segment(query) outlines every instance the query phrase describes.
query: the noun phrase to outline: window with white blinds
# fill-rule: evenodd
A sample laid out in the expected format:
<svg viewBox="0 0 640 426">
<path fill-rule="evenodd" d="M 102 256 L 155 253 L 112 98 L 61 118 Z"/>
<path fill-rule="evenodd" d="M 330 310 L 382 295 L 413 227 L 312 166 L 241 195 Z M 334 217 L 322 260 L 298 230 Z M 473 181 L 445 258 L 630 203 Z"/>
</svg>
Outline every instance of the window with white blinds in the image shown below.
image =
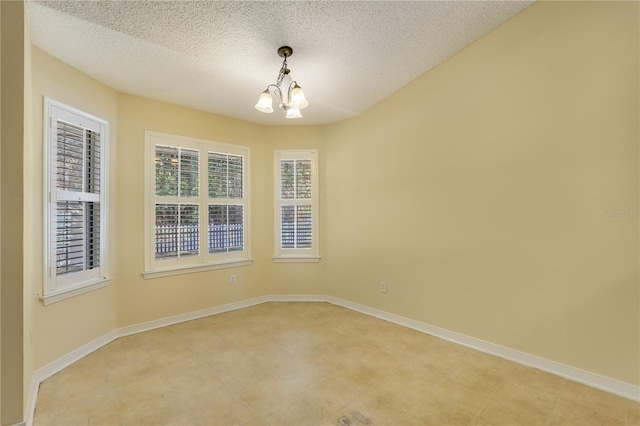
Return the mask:
<svg viewBox="0 0 640 426">
<path fill-rule="evenodd" d="M 318 234 L 318 195 L 317 150 L 288 151 L 280 150 L 275 152 L 274 158 L 275 184 L 275 252 L 274 261 L 284 261 L 315 262 L 319 261 Z"/>
<path fill-rule="evenodd" d="M 46 233 L 44 286 L 42 300 L 47 304 L 107 285 L 106 227 L 107 223 L 106 170 L 108 122 L 102 120 L 52 100 L 45 99 L 45 150 L 46 156 L 45 171 L 45 225 Z"/>
<path fill-rule="evenodd" d="M 145 222 L 146 256 L 144 277 L 150 278 L 194 271 L 245 265 L 251 263 L 249 246 L 248 171 L 249 149 L 245 147 L 147 131 L 146 135 L 145 176 Z"/>
</svg>

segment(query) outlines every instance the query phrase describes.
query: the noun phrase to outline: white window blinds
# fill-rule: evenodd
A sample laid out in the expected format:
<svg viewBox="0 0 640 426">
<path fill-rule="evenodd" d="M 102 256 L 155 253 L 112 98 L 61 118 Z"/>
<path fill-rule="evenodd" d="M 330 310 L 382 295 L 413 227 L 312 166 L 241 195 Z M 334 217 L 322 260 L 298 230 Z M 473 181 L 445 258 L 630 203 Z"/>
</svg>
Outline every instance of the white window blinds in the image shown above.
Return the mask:
<svg viewBox="0 0 640 426">
<path fill-rule="evenodd" d="M 100 134 L 84 128 L 60 121 L 57 122 L 56 167 L 56 274 L 61 275 L 94 269 L 100 266 L 100 203 L 98 194 L 100 194 Z"/>
<path fill-rule="evenodd" d="M 287 249 L 311 248 L 313 235 L 312 222 L 313 224 L 312 193 L 311 160 L 301 159 L 284 159 L 280 161 L 281 185 L 281 197 L 282 201 L 281 212 L 281 247 Z"/>
<path fill-rule="evenodd" d="M 244 192 L 244 160 L 242 156 L 234 155 L 218 152 L 208 152 L 209 209 L 208 248 L 210 253 L 219 253 L 243 250 L 244 242 L 244 204 L 234 204 L 234 200 L 242 200 Z"/>
<path fill-rule="evenodd" d="M 198 150 L 185 148 L 161 145 L 155 145 L 155 194 L 157 198 L 155 205 L 155 259 L 163 259 L 196 256 L 200 254 L 200 235 L 199 204 L 194 202 L 199 196 L 199 160 L 200 154 Z"/>
<path fill-rule="evenodd" d="M 208 172 L 209 194 L 209 198 L 220 198 L 243 199 L 244 177 L 244 162 L 242 156 L 228 154 L 216 152 L 208 152 Z"/>
</svg>

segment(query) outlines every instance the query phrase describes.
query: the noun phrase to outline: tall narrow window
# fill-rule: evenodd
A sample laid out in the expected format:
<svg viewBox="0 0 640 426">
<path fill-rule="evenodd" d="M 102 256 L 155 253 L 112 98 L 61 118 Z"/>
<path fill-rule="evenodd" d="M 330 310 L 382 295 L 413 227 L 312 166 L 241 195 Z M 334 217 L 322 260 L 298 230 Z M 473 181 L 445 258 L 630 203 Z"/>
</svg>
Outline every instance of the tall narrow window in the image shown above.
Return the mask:
<svg viewBox="0 0 640 426">
<path fill-rule="evenodd" d="M 241 266 L 250 263 L 248 205 L 248 174 L 249 148 L 153 132 L 146 132 L 146 175 L 145 179 L 146 207 L 145 219 L 146 257 L 144 277 L 148 278 L 224 267 Z"/>
<path fill-rule="evenodd" d="M 275 216 L 276 220 L 275 251 L 274 261 L 280 261 L 315 262 L 319 261 L 318 232 L 318 197 L 317 150 L 305 150 L 301 151 L 275 151 Z"/>
<path fill-rule="evenodd" d="M 45 150 L 46 154 L 45 191 L 46 198 L 45 225 L 47 241 L 45 245 L 45 282 L 42 300 L 47 304 L 106 285 L 107 281 L 106 227 L 107 223 L 106 170 L 108 122 L 49 99 L 45 99 Z"/>
</svg>

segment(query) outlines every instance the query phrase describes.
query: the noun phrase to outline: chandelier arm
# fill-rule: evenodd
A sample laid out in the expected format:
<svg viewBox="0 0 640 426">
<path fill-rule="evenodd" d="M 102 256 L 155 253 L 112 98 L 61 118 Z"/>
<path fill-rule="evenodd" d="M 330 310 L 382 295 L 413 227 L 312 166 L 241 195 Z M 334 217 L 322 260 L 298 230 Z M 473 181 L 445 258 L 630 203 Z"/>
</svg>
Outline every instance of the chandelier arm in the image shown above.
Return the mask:
<svg viewBox="0 0 640 426">
<path fill-rule="evenodd" d="M 289 86 L 288 90 L 288 94 L 287 99 L 291 100 L 291 94 L 293 90 L 297 84 L 297 83 L 294 79 Z"/>
</svg>

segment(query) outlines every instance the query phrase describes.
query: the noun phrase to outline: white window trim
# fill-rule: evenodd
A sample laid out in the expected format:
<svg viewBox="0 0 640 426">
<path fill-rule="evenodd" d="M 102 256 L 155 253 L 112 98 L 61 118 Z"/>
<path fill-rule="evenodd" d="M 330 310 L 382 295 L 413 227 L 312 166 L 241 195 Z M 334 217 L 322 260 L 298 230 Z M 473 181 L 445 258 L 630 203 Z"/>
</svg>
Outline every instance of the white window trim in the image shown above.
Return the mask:
<svg viewBox="0 0 640 426">
<path fill-rule="evenodd" d="M 309 149 L 307 150 L 274 150 L 274 255 L 272 259 L 273 263 L 316 263 L 321 260 L 319 244 L 319 214 L 318 191 L 318 149 Z M 281 184 L 280 161 L 284 159 L 300 159 L 311 160 L 312 170 L 312 196 L 311 200 L 312 210 L 312 248 L 308 249 L 282 249 L 280 244 L 281 238 L 281 206 L 286 203 L 281 200 Z"/>
<path fill-rule="evenodd" d="M 199 272 L 221 269 L 239 267 L 252 265 L 253 259 L 248 258 L 244 260 L 238 260 L 219 262 L 211 262 L 206 264 L 195 266 L 172 267 L 168 268 L 159 268 L 152 271 L 146 271 L 142 274 L 145 279 L 150 279 Z"/>
<path fill-rule="evenodd" d="M 44 96 L 43 115 L 43 136 L 44 146 L 43 155 L 44 159 L 43 186 L 43 227 L 44 233 L 43 256 L 43 287 L 42 294 L 37 295 L 45 306 L 57 302 L 107 286 L 112 279 L 109 275 L 109 237 L 108 233 L 109 213 L 108 181 L 109 155 L 109 122 Z M 53 145 L 53 140 L 58 138 L 54 133 L 53 112 L 56 108 L 62 116 L 78 118 L 92 122 L 98 125 L 102 143 L 100 153 L 101 157 L 100 178 L 101 185 L 99 199 L 101 207 L 100 226 L 100 266 L 95 277 L 57 288 L 57 280 L 54 274 L 55 266 L 51 254 L 54 229 L 51 222 L 52 205 L 55 201 L 52 192 L 53 180 L 51 162 L 51 152 Z"/>
<path fill-rule="evenodd" d="M 251 251 L 250 186 L 250 148 L 248 147 L 151 131 L 145 131 L 144 186 L 144 229 L 145 261 L 142 276 L 146 279 L 150 279 L 220 269 L 252 265 Z M 245 256 L 241 257 L 235 253 L 227 254 L 228 260 L 221 255 L 213 258 L 203 248 L 200 255 L 176 261 L 155 260 L 155 148 L 157 140 L 163 140 L 160 144 L 188 148 L 196 148 L 206 157 L 209 151 L 223 151 L 244 156 L 244 238 Z M 200 196 L 198 200 L 206 199 L 205 206 L 210 201 L 207 197 L 208 179 L 206 168 L 200 167 Z M 206 237 L 201 242 L 201 247 L 206 247 Z M 205 214 L 204 209 L 200 213 L 202 218 Z"/>
<path fill-rule="evenodd" d="M 104 277 L 84 282 L 79 286 L 70 287 L 45 296 L 40 296 L 40 299 L 45 306 L 50 304 L 70 298 L 75 296 L 93 291 L 107 286 L 112 279 L 111 277 Z"/>
<path fill-rule="evenodd" d="M 316 263 L 322 260 L 320 256 L 305 255 L 297 256 L 288 256 L 282 255 L 284 256 L 275 257 L 275 255 L 272 259 L 274 263 Z"/>
</svg>

